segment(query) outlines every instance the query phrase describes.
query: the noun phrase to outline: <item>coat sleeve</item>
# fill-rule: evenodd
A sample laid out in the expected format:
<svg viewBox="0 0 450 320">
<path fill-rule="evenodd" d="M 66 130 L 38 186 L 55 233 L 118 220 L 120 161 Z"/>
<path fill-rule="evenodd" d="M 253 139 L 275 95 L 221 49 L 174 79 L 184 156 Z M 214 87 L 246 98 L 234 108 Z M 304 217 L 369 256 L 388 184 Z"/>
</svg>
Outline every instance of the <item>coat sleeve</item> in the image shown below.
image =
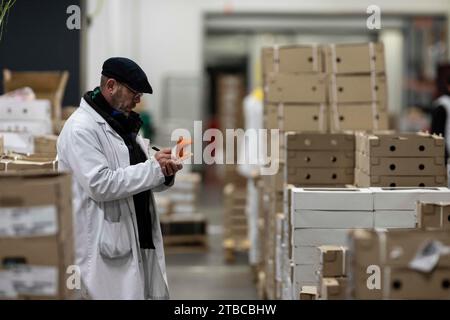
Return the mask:
<svg viewBox="0 0 450 320">
<path fill-rule="evenodd" d="M 90 197 L 97 201 L 108 201 L 117 200 L 129 197 L 140 192 L 158 187 L 164 182 L 164 176 L 158 162 L 153 158 L 141 163 L 123 168 L 119 168 L 115 170 L 110 169 L 106 158 L 100 146 L 100 142 L 95 133 L 83 128 L 76 128 L 69 133 L 67 141 L 68 145 L 64 147 L 66 155 L 65 160 L 68 163 L 74 177 L 83 187 Z"/>
</svg>

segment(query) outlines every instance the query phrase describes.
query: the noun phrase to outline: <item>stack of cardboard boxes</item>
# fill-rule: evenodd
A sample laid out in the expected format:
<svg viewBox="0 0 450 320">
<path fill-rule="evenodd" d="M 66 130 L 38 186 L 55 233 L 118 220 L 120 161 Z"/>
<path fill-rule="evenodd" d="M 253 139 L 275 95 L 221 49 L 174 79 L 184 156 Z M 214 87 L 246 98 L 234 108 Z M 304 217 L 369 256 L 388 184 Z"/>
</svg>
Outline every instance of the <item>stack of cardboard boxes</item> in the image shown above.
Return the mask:
<svg viewBox="0 0 450 320">
<path fill-rule="evenodd" d="M 422 187 L 439 186 L 447 186 L 447 181 L 446 164 L 444 159 L 445 147 L 445 143 L 443 138 L 438 136 L 424 133 L 410 134 L 380 133 L 374 134 L 357 133 L 356 138 L 356 155 L 355 184 L 360 187 L 378 186 L 383 187 L 401 187 L 405 186 L 409 187 L 416 186 Z"/>
<path fill-rule="evenodd" d="M 320 284 L 317 277 L 325 260 L 317 254 L 318 247 L 326 245 L 345 246 L 352 250 L 348 243 L 347 234 L 352 230 L 361 228 L 368 229 L 378 228 L 399 229 L 414 229 L 417 225 L 416 201 L 435 202 L 444 200 L 450 196 L 450 190 L 446 188 L 379 188 L 343 189 L 335 188 L 331 189 L 321 188 L 291 188 L 291 204 L 293 248 L 291 258 L 295 265 L 294 270 L 294 298 L 298 298 L 302 286 L 317 286 L 320 295 Z"/>
<path fill-rule="evenodd" d="M 418 227 L 422 229 L 435 230 L 450 230 L 450 202 L 417 202 L 418 223 Z"/>
<path fill-rule="evenodd" d="M 246 189 L 239 189 L 233 184 L 227 184 L 224 188 L 224 237 L 223 244 L 226 262 L 234 262 L 236 257 L 236 253 L 240 251 L 247 251 L 249 247 L 248 232 L 246 209 Z"/>
<path fill-rule="evenodd" d="M 450 235 L 449 231 L 436 230 L 432 231 L 424 230 L 354 230 L 349 237 L 350 253 L 349 294 L 351 298 L 360 299 L 450 299 L 450 257 L 446 252 L 450 244 Z"/>
<path fill-rule="evenodd" d="M 201 177 L 199 173 L 187 173 L 177 175 L 173 186 L 156 199 L 161 216 L 161 223 L 162 231 L 165 240 L 164 244 L 172 250 L 176 247 L 191 248 L 195 246 L 203 248 L 207 248 L 207 220 L 204 214 L 198 212 L 198 195 L 200 187 Z"/>
<path fill-rule="evenodd" d="M 0 298 L 9 299 L 65 299 L 73 297 L 75 292 L 71 290 L 66 284 L 67 277 L 73 274 L 74 270 L 67 268 L 74 264 L 74 258 L 72 220 L 72 204 L 71 181 L 70 175 L 59 173 L 6 173 L 0 174 Z"/>
<path fill-rule="evenodd" d="M 346 276 L 347 253 L 348 251 L 346 247 L 342 246 L 319 246 L 317 249 L 319 257 L 319 269 L 318 273 L 319 281 L 319 293 L 320 299 L 329 300 L 341 300 L 346 299 L 347 283 L 348 280 Z"/>
<path fill-rule="evenodd" d="M 387 89 L 385 70 L 384 51 L 383 43 L 370 43 L 364 44 L 332 44 L 324 46 L 325 68 L 327 75 L 327 84 L 329 91 L 329 105 L 330 111 L 329 116 L 331 132 L 338 132 L 342 130 L 386 130 L 388 126 Z"/>
</svg>

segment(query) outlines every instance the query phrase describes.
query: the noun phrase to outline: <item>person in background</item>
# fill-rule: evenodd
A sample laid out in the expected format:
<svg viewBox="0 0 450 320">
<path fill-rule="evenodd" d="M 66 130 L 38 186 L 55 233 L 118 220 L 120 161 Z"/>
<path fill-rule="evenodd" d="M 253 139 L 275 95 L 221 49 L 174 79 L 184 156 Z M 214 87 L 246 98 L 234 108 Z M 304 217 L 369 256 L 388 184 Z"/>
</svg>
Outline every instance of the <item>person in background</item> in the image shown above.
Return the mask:
<svg viewBox="0 0 450 320">
<path fill-rule="evenodd" d="M 59 163 L 59 170 L 72 172 L 73 181 L 73 203 L 76 265 L 81 269 L 81 298 L 89 299 L 168 299 L 169 295 L 162 238 L 159 219 L 156 211 L 153 192 L 163 190 L 173 185 L 175 173 L 183 167 L 172 159 L 170 148 L 163 149 L 150 158 L 149 147 L 138 133 L 142 123 L 138 114 L 133 111 L 143 94 L 153 92 L 144 71 L 132 60 L 125 58 L 110 58 L 104 62 L 99 87 L 85 93 L 78 108 L 67 121 L 58 139 L 57 148 Z"/>
<path fill-rule="evenodd" d="M 445 139 L 446 144 L 445 153 L 445 158 L 448 164 L 448 159 L 450 148 L 450 64 L 439 65 L 438 69 L 436 82 L 437 88 L 437 94 L 438 98 L 432 103 L 434 107 L 432 113 L 431 129 L 431 133 L 437 134 L 441 134 Z M 449 166 L 447 163 L 447 172 L 449 172 Z M 449 183 L 450 186 L 450 180 Z"/>
</svg>

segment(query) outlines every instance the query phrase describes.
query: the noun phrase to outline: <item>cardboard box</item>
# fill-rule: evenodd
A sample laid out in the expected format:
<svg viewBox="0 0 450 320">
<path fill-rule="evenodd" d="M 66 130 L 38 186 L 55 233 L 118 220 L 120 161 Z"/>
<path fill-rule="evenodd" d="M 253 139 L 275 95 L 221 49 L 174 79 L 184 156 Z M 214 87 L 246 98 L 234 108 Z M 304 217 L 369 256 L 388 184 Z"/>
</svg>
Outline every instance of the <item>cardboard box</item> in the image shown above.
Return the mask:
<svg viewBox="0 0 450 320">
<path fill-rule="evenodd" d="M 441 137 L 424 133 L 404 133 L 400 134 L 394 133 L 380 133 L 372 134 L 358 133 L 355 135 L 356 143 L 356 150 L 363 153 L 369 157 L 444 157 L 445 151 L 445 142 L 443 137 Z"/>
<path fill-rule="evenodd" d="M 52 122 L 50 121 L 44 121 L 40 120 L 36 121 L 30 120 L 0 120 L 0 132 L 8 132 L 27 133 L 35 135 L 45 135 L 53 133 Z"/>
<path fill-rule="evenodd" d="M 383 105 L 386 104 L 387 98 L 387 88 L 386 77 L 383 75 L 372 76 L 368 75 L 338 75 L 332 74 L 327 77 L 330 101 L 336 103 L 355 103 L 376 101 Z"/>
<path fill-rule="evenodd" d="M 310 264 L 306 264 L 304 265 L 295 265 L 294 270 L 294 280 L 302 286 L 307 285 L 318 285 L 319 280 L 318 275 L 319 265 Z"/>
<path fill-rule="evenodd" d="M 79 108 L 77 107 L 65 106 L 62 108 L 61 115 L 61 119 L 64 120 L 68 120 L 71 115 Z"/>
<path fill-rule="evenodd" d="M 374 228 L 416 228 L 417 224 L 417 216 L 415 210 L 388 210 L 382 211 L 384 210 L 374 211 Z"/>
<path fill-rule="evenodd" d="M 329 120 L 331 132 L 338 132 L 342 130 L 387 130 L 389 126 L 388 121 L 388 114 L 387 110 L 381 110 L 386 105 L 381 105 L 377 103 L 371 104 L 367 103 L 365 104 L 341 104 L 339 105 L 335 104 L 330 106 Z"/>
<path fill-rule="evenodd" d="M 265 114 L 264 116 L 265 126 L 266 129 L 279 129 L 279 120 L 278 109 L 278 105 L 274 104 L 265 104 L 264 108 Z"/>
<path fill-rule="evenodd" d="M 26 133 L 1 132 L 4 140 L 4 153 L 11 152 L 17 152 L 26 154 L 34 152 L 34 140 L 33 135 Z"/>
<path fill-rule="evenodd" d="M 0 162 L 0 171 L 19 171 L 34 170 L 38 170 L 57 171 L 58 167 L 58 163 L 57 160 L 49 161 L 39 161 L 17 160 L 6 160 L 2 159 Z"/>
<path fill-rule="evenodd" d="M 313 105 L 283 105 L 280 106 L 279 117 L 279 129 L 285 131 L 313 131 L 324 132 L 328 130 L 327 104 Z"/>
<path fill-rule="evenodd" d="M 52 135 L 45 135 L 43 136 L 35 136 L 34 139 L 34 153 L 41 153 L 54 154 L 56 157 L 57 151 L 57 142 L 58 136 Z"/>
<path fill-rule="evenodd" d="M 429 188 L 413 188 L 415 187 L 393 188 L 388 187 L 386 188 L 373 187 L 369 188 L 373 195 L 374 203 L 374 210 L 399 210 L 414 211 L 416 208 L 416 202 L 421 201 L 444 201 L 450 197 L 450 189 L 441 187 Z"/>
<path fill-rule="evenodd" d="M 357 277 L 352 284 L 352 290 L 353 298 L 360 299 L 396 299 L 409 299 L 413 300 L 420 299 L 450 299 L 449 278 L 450 268 L 439 268 L 428 274 L 419 272 L 405 268 L 390 268 L 386 267 L 381 269 L 381 285 L 380 289 L 375 289 L 369 290 L 367 284 L 367 279 L 371 275 L 366 273 L 364 269 L 358 269 L 354 272 Z"/>
<path fill-rule="evenodd" d="M 384 48 L 383 43 L 364 43 L 362 44 L 333 44 L 324 46 L 325 64 L 325 68 L 327 72 L 332 73 L 345 74 L 370 73 L 368 72 L 383 73 L 385 70 Z"/>
<path fill-rule="evenodd" d="M 292 213 L 293 217 L 293 224 L 295 228 L 318 228 L 322 229 L 349 228 L 373 228 L 374 224 L 374 215 L 373 211 L 334 211 L 312 210 L 296 210 Z"/>
<path fill-rule="evenodd" d="M 373 203 L 372 194 L 369 189 L 359 189 L 343 188 L 339 189 L 313 188 L 294 188 L 292 191 L 292 210 L 326 210 L 331 211 L 335 210 L 344 211 L 373 211 Z"/>
<path fill-rule="evenodd" d="M 343 185 L 348 184 L 352 184 L 354 180 L 354 172 L 353 168 L 307 168 L 291 167 L 287 167 L 287 175 L 285 178 L 287 183 L 297 185 L 306 185 L 310 184 L 319 185 L 341 184 Z"/>
<path fill-rule="evenodd" d="M 0 174 L 0 217 L 1 221 L 0 240 L 0 276 L 3 281 L 0 289 L 6 298 L 35 299 L 64 299 L 69 298 L 74 294 L 66 287 L 67 267 L 74 264 L 71 179 L 69 174 L 59 173 L 36 172 L 15 174 L 6 173 Z M 15 288 L 14 284 L 22 284 Z"/>
<path fill-rule="evenodd" d="M 325 86 L 325 76 L 322 74 L 293 74 L 273 73 L 268 76 L 267 84 L 265 88 L 265 101 L 277 103 L 326 103 L 327 96 Z"/>
<path fill-rule="evenodd" d="M 322 277 L 338 277 L 346 275 L 346 260 L 347 248 L 343 246 L 327 245 L 323 245 L 318 247 L 316 252 L 319 256 L 320 262 L 320 273 Z"/>
<path fill-rule="evenodd" d="M 318 296 L 317 291 L 317 287 L 315 286 L 303 286 L 301 289 L 301 291 L 299 297 L 300 300 L 317 300 Z"/>
<path fill-rule="evenodd" d="M 443 157 L 429 157 L 425 158 L 411 157 L 369 157 L 360 152 L 356 152 L 356 167 L 367 175 L 382 176 L 441 176 L 446 175 L 446 165 Z"/>
<path fill-rule="evenodd" d="M 300 133 L 286 132 L 286 150 L 323 151 L 355 151 L 355 139 L 354 134 L 350 133 L 336 133 L 332 134 L 328 133 Z"/>
<path fill-rule="evenodd" d="M 4 139 L 2 135 L 0 135 L 0 155 L 5 153 L 4 144 Z"/>
<path fill-rule="evenodd" d="M 407 268 L 419 249 L 427 242 L 433 240 L 439 241 L 447 247 L 450 243 L 450 233 L 440 230 L 433 231 L 421 230 L 401 230 L 397 229 L 385 230 L 379 229 L 378 231 L 372 230 L 361 230 L 354 230 L 349 233 L 349 249 L 352 255 L 351 260 L 352 266 L 356 267 L 360 267 L 364 269 L 371 265 L 385 266 L 401 268 Z M 450 255 L 441 255 L 437 265 L 440 268 L 450 268 Z"/>
<path fill-rule="evenodd" d="M 417 202 L 418 222 L 419 228 L 426 229 L 431 229 L 450 230 L 450 203 L 446 202 L 433 203 L 421 202 Z M 449 199 L 447 196 L 447 201 Z"/>
<path fill-rule="evenodd" d="M 39 100 L 23 101 L 16 98 L 0 97 L 0 119 L 5 120 L 9 120 L 16 121 L 20 120 L 43 121 L 51 121 L 51 105 L 49 100 Z"/>
<path fill-rule="evenodd" d="M 357 168 L 355 170 L 355 185 L 359 187 L 425 187 L 442 187 L 447 186 L 447 176 L 380 176 L 370 176 L 366 174 Z"/>
<path fill-rule="evenodd" d="M 326 277 L 321 279 L 320 284 L 321 282 L 320 299 L 323 300 L 343 300 L 347 299 L 347 293 L 348 279 L 345 277 L 340 277 L 336 278 L 330 277 Z"/>
<path fill-rule="evenodd" d="M 355 156 L 354 152 L 348 151 L 311 151 L 291 150 L 287 150 L 287 156 L 286 163 L 287 167 L 319 168 L 354 168 L 355 162 Z"/>
<path fill-rule="evenodd" d="M 263 48 L 262 53 L 264 75 L 271 72 L 292 73 L 299 73 L 322 72 L 323 68 L 321 49 L 318 45 L 302 46 L 296 45 L 294 46 L 287 46 L 267 48 Z"/>
</svg>

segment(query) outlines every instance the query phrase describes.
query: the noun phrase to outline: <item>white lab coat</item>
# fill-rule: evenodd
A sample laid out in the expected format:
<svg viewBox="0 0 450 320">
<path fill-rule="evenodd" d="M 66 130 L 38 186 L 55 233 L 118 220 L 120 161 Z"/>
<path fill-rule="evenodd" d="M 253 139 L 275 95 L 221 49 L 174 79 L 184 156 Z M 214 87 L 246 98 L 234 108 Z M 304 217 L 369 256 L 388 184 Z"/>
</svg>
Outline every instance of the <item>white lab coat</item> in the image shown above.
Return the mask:
<svg viewBox="0 0 450 320">
<path fill-rule="evenodd" d="M 73 205 L 76 265 L 80 266 L 82 285 L 82 297 L 96 299 L 168 299 L 169 297 L 162 237 L 159 220 L 154 204 L 153 191 L 159 191 L 167 188 L 164 184 L 165 178 L 158 163 L 153 157 L 149 158 L 148 147 L 139 135 L 137 139 L 149 159 L 145 162 L 130 166 L 128 149 L 123 140 L 110 126 L 83 98 L 80 106 L 67 121 L 59 137 L 57 145 L 59 165 L 59 170 L 72 172 L 73 178 Z M 155 250 L 143 250 L 139 248 L 137 223 L 133 199 L 133 194 L 151 189 L 150 212 L 152 216 L 152 231 Z"/>
</svg>

